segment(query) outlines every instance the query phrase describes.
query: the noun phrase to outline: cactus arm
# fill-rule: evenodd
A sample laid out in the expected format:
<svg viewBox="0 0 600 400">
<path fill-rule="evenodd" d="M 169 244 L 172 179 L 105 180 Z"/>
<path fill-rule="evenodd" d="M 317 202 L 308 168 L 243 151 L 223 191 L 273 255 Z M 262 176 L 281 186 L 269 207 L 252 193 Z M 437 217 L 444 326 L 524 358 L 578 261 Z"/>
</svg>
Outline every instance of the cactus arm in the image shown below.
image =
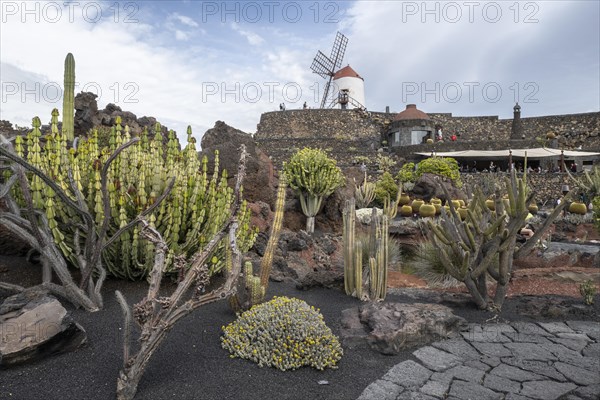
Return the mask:
<svg viewBox="0 0 600 400">
<path fill-rule="evenodd" d="M 260 285 L 266 289 L 268 285 L 274 253 L 277 246 L 283 220 L 285 199 L 286 197 L 286 189 L 287 185 L 285 179 L 285 174 L 281 174 L 277 194 L 275 209 L 275 214 L 270 235 L 263 258 L 261 261 Z"/>
<path fill-rule="evenodd" d="M 68 53 L 65 59 L 64 72 L 63 104 L 63 114 L 62 131 L 68 141 L 72 142 L 74 139 L 74 101 L 75 79 L 75 61 L 72 54 Z"/>
<path fill-rule="evenodd" d="M 344 270 L 344 284 L 346 295 L 352 295 L 356 284 L 354 278 L 353 268 L 355 267 L 354 260 L 355 236 L 354 238 L 355 217 L 354 198 L 346 201 L 345 207 L 343 211 L 343 248 Z"/>
</svg>

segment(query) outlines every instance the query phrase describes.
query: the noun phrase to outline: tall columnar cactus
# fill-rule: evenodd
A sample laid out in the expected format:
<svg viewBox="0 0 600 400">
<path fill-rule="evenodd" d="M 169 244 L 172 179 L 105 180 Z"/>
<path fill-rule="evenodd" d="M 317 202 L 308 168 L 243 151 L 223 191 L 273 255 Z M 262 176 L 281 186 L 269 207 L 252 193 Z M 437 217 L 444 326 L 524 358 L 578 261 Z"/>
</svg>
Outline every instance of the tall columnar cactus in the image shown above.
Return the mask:
<svg viewBox="0 0 600 400">
<path fill-rule="evenodd" d="M 389 246 L 388 215 L 377 216 L 376 208 L 373 210 L 369 241 L 372 243 L 365 249 L 360 242 L 355 240 L 355 202 L 353 198 L 347 201 L 343 214 L 343 245 L 344 267 L 344 281 L 346 293 L 362 300 L 384 300 L 387 292 L 388 254 Z M 369 265 L 363 266 L 363 255 L 365 251 L 369 253 L 367 258 Z"/>
<path fill-rule="evenodd" d="M 285 179 L 285 175 L 281 173 L 280 178 L 275 207 L 274 217 L 269 238 L 260 266 L 260 272 L 257 277 L 254 275 L 251 262 L 247 262 L 244 267 L 244 278 L 240 283 L 241 288 L 229 300 L 230 305 L 234 311 L 248 310 L 253 306 L 264 301 L 266 292 L 268 285 L 274 254 L 278 244 L 283 219 L 287 185 Z M 227 262 L 228 271 L 232 267 L 229 258 Z"/>
<path fill-rule="evenodd" d="M 44 147 L 40 146 L 39 118 L 35 118 L 33 131 L 25 139 L 17 139 L 29 162 L 50 176 L 74 198 L 66 171 L 72 169 L 74 182 L 81 191 L 86 204 L 99 227 L 107 215 L 109 219 L 108 233 L 112 235 L 136 216 L 147 209 L 164 191 L 171 178 L 175 179 L 174 187 L 165 201 L 147 216 L 149 223 L 163 235 L 169 247 L 166 260 L 167 272 L 174 272 L 173 263 L 176 255 L 190 256 L 207 245 L 209 239 L 227 217 L 233 191 L 227 185 L 226 171 L 219 171 L 218 155 L 215 156 L 215 168 L 210 175 L 207 170 L 208 159 L 199 160 L 190 130 L 188 134 L 189 144 L 181 151 L 175 135 L 171 133 L 166 158 L 159 124 L 155 128 L 155 136 L 149 141 L 145 132 L 141 140 L 121 152 L 107 169 L 106 184 L 109 208 L 105 211 L 103 204 L 102 181 L 101 171 L 109 157 L 110 149 L 130 140 L 128 128 L 117 118 L 110 134 L 109 147 L 98 149 L 97 131 L 93 131 L 89 139 L 81 138 L 76 148 L 67 149 L 67 143 L 62 134 L 55 132 L 48 136 Z M 140 279 L 146 276 L 153 264 L 155 246 L 141 237 L 137 227 L 122 235 L 103 252 L 102 257 L 108 273 L 120 278 Z M 68 249 L 74 249 L 77 241 L 75 229 L 79 217 L 75 215 L 48 191 L 36 175 L 30 177 L 35 207 L 47 213 L 52 221 L 52 234 L 66 257 L 76 265 L 75 254 Z M 251 247 L 256 236 L 256 230 L 250 226 L 250 212 L 243 203 L 238 216 L 241 228 L 238 234 L 238 243 L 243 252 Z M 215 264 L 211 264 L 211 273 L 217 272 L 224 264 L 224 243 L 221 243 Z M 53 121 L 58 117 L 55 109 Z"/>
<path fill-rule="evenodd" d="M 518 249 L 516 243 L 517 233 L 523 228 L 528 212 L 527 206 L 532 196 L 527 187 L 526 174 L 521 178 L 517 178 L 514 169 L 506 183 L 505 189 L 508 195 L 508 205 L 504 202 L 500 192 L 496 191 L 495 210 L 490 210 L 485 203 L 485 198 L 480 189 L 476 191 L 469 205 L 466 218 L 462 221 L 453 204 L 449 202 L 450 208 L 449 215 L 443 208 L 441 218 L 427 221 L 430 229 L 429 238 L 436 247 L 448 273 L 453 277 L 465 284 L 477 306 L 481 309 L 500 310 L 507 292 L 514 259 L 526 254 L 543 234 L 564 206 L 565 201 L 547 218 L 545 223 L 526 244 Z M 488 281 L 489 277 L 497 283 L 493 299 L 488 292 Z"/>
<path fill-rule="evenodd" d="M 324 199 L 345 183 L 344 176 L 334 160 L 328 157 L 326 153 L 319 149 L 304 148 L 300 150 L 292 156 L 289 162 L 285 163 L 283 167 L 287 182 L 299 197 L 303 213 L 307 216 L 306 232 L 310 234 L 314 232 L 315 217 L 320 210 Z"/>
<path fill-rule="evenodd" d="M 63 112 L 62 131 L 68 141 L 72 142 L 74 139 L 74 102 L 75 80 L 75 61 L 72 54 L 68 53 L 65 59 L 64 72 L 63 104 Z"/>
</svg>

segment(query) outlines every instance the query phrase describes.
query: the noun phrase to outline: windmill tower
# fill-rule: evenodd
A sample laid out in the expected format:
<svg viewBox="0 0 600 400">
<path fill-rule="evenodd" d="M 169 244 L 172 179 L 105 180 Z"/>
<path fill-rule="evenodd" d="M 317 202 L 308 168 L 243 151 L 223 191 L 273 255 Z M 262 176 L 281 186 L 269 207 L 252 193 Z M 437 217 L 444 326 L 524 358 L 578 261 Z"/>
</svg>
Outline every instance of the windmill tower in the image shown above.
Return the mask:
<svg viewBox="0 0 600 400">
<path fill-rule="evenodd" d="M 311 70 L 326 79 L 328 80 L 325 86 L 320 108 L 324 108 L 333 78 L 337 69 L 341 67 L 342 60 L 344 56 L 345 51 L 348 40 L 346 36 L 339 32 L 337 32 L 335 40 L 332 49 L 330 57 L 328 57 L 320 51 L 318 51 L 311 65 Z"/>
<path fill-rule="evenodd" d="M 333 100 L 329 107 L 335 107 L 338 103 L 342 109 L 353 108 L 366 109 L 364 86 L 364 79 L 348 65 L 347 66 L 339 70 L 334 74 L 333 81 L 333 85 L 338 94 Z"/>
</svg>

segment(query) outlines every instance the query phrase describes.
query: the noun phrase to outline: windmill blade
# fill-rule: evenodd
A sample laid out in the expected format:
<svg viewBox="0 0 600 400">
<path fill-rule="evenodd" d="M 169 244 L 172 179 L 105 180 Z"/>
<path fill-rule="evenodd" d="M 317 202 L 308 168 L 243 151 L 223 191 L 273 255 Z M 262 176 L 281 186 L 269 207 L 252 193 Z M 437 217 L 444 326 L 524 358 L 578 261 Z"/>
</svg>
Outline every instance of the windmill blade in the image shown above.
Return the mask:
<svg viewBox="0 0 600 400">
<path fill-rule="evenodd" d="M 322 99 L 320 107 L 321 109 L 325 107 L 325 105 L 329 91 L 331 84 L 331 80 L 332 82 L 333 75 L 331 75 L 325 86 L 324 90 L 324 94 Z"/>
<path fill-rule="evenodd" d="M 324 54 L 320 50 L 315 57 L 311 66 L 311 70 L 324 78 L 326 78 L 333 75 L 334 71 L 334 62 L 330 59 Z"/>
<path fill-rule="evenodd" d="M 336 69 L 341 67 L 343 58 L 344 57 L 348 39 L 346 36 L 339 32 L 337 32 L 333 47 L 332 48 L 330 60 L 333 62 L 333 68 L 331 69 Z"/>
</svg>

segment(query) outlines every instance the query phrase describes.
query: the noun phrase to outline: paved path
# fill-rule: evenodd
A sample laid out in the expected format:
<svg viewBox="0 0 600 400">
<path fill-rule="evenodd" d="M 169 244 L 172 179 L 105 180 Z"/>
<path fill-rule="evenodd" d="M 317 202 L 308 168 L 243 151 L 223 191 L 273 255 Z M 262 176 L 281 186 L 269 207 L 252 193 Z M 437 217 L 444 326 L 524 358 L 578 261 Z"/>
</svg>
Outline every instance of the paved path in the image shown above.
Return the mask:
<svg viewBox="0 0 600 400">
<path fill-rule="evenodd" d="M 533 323 L 517 322 L 506 324 L 471 324 L 468 331 L 462 332 L 460 337 L 434 343 L 412 352 L 418 361 L 407 360 L 394 366 L 380 379 L 369 385 L 360 396 L 358 400 L 433 400 L 437 399 L 508 400 L 546 400 L 559 399 L 563 400 L 600 399 L 600 322 L 572 321 L 568 322 Z"/>
</svg>

